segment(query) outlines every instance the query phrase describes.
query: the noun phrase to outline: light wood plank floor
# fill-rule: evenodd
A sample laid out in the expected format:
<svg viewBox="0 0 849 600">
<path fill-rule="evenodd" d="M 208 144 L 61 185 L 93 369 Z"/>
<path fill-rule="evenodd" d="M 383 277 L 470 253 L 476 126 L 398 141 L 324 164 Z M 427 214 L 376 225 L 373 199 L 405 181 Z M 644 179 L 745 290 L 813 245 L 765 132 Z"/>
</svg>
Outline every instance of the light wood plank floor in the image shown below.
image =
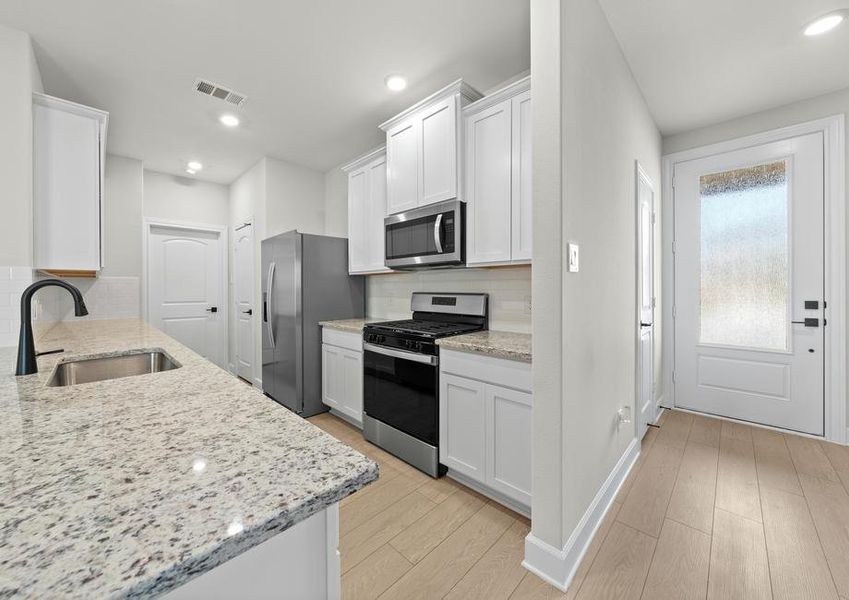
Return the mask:
<svg viewBox="0 0 849 600">
<path fill-rule="evenodd" d="M 642 453 L 609 511 L 566 593 L 560 592 L 520 566 L 530 521 L 448 478 L 434 480 L 362 439 L 359 431 L 328 413 L 310 418 L 311 422 L 380 463 L 381 479 L 342 502 L 340 521 L 344 600 L 376 598 L 557 600 L 632 599 L 822 599 L 849 600 L 849 448 L 801 437 L 674 411 L 665 411 L 658 428 L 651 428 L 643 441 Z"/>
</svg>

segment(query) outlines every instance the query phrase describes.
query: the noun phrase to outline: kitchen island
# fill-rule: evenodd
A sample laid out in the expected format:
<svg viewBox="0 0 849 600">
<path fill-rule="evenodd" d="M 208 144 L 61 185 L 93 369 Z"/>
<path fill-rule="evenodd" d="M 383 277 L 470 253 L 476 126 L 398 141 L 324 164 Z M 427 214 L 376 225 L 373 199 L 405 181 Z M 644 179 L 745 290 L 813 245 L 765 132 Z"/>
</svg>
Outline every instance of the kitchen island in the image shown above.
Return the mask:
<svg viewBox="0 0 849 600">
<path fill-rule="evenodd" d="M 262 592 L 264 585 L 289 582 L 274 595 L 291 598 L 308 579 L 319 582 L 307 597 L 333 597 L 339 594 L 338 502 L 378 477 L 376 464 L 157 330 L 135 319 L 116 321 L 78 321 L 59 324 L 40 336 L 36 344 L 41 351 L 64 347 L 66 352 L 39 357 L 39 374 L 14 377 L 15 348 L 0 350 L 0 598 L 80 597 L 139 598 L 168 594 L 176 598 L 230 594 L 221 584 L 242 586 L 239 597 L 249 598 Z M 56 363 L 84 356 L 113 355 L 139 349 L 161 349 L 180 366 L 174 370 L 62 387 L 46 387 Z M 301 563 L 316 546 L 323 557 L 306 572 Z M 292 553 L 292 542 L 304 551 Z M 268 553 L 281 552 L 277 562 Z"/>
</svg>

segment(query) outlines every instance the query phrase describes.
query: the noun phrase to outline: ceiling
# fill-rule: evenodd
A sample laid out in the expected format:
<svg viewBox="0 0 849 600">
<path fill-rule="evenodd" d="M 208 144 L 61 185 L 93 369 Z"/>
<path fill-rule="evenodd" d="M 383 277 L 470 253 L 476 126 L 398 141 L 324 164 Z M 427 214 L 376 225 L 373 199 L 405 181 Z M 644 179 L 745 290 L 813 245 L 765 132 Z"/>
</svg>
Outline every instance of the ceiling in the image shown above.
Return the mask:
<svg viewBox="0 0 849 600">
<path fill-rule="evenodd" d="M 377 124 L 459 77 L 483 91 L 529 68 L 529 0 L 429 0 L 423 3 L 406 0 L 241 0 L 74 0 L 4 0 L 0 5 L 0 23 L 30 33 L 47 93 L 110 111 L 108 152 L 144 160 L 147 169 L 182 175 L 187 160 L 198 159 L 205 165 L 201 178 L 227 184 L 265 155 L 324 171 L 382 143 Z M 235 111 L 226 103 L 194 92 L 193 81 L 200 76 L 248 95 L 248 102 Z M 404 74 L 411 84 L 401 93 L 388 92 L 383 79 L 390 73 Z M 216 119 L 223 112 L 236 112 L 243 121 L 239 128 L 227 131 Z"/>
<path fill-rule="evenodd" d="M 657 124 L 664 135 L 674 134 L 849 87 L 849 22 L 820 37 L 802 36 L 803 26 L 814 18 L 832 10 L 849 6 L 848 0 L 600 0 Z"/>
</svg>

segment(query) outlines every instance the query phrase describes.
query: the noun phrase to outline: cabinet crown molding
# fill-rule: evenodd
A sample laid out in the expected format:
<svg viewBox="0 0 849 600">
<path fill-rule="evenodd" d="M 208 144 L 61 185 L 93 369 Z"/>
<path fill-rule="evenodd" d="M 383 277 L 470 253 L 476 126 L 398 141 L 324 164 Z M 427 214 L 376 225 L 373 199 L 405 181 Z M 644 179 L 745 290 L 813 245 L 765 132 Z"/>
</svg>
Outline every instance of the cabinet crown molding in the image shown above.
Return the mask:
<svg viewBox="0 0 849 600">
<path fill-rule="evenodd" d="M 383 123 L 379 126 L 381 130 L 386 131 L 398 123 L 403 121 L 416 112 L 432 104 L 447 98 L 458 94 L 464 97 L 470 102 L 474 102 L 483 97 L 483 94 L 471 86 L 462 79 L 458 79 Z"/>
<path fill-rule="evenodd" d="M 75 114 L 98 120 L 101 124 L 104 140 L 108 121 L 109 113 L 105 111 L 38 92 L 32 92 L 32 99 L 33 104 L 62 110 L 68 113 Z"/>
<path fill-rule="evenodd" d="M 466 115 L 478 113 L 502 101 L 506 100 L 531 89 L 531 76 L 530 75 L 503 87 L 468 105 L 463 108 L 463 114 Z"/>
<path fill-rule="evenodd" d="M 363 167 L 374 160 L 386 155 L 386 148 L 385 144 L 379 147 L 374 149 L 339 168 L 344 172 L 348 173 Z"/>
</svg>

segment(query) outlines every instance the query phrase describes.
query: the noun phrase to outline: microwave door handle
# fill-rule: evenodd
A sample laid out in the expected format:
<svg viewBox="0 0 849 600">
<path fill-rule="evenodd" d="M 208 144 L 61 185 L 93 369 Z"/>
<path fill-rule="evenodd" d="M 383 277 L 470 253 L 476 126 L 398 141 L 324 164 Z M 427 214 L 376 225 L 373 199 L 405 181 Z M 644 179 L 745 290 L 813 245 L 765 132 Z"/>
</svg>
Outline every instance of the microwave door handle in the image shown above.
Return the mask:
<svg viewBox="0 0 849 600">
<path fill-rule="evenodd" d="M 443 253 L 442 239 L 441 232 L 441 224 L 443 216 L 441 212 L 437 217 L 434 223 L 434 240 L 436 248 L 438 255 Z"/>
<path fill-rule="evenodd" d="M 273 285 L 276 263 L 270 262 L 268 269 L 267 278 L 266 315 L 266 322 L 268 338 L 271 348 L 275 348 L 275 339 L 273 327 L 274 316 L 272 300 L 273 298 Z"/>
</svg>

